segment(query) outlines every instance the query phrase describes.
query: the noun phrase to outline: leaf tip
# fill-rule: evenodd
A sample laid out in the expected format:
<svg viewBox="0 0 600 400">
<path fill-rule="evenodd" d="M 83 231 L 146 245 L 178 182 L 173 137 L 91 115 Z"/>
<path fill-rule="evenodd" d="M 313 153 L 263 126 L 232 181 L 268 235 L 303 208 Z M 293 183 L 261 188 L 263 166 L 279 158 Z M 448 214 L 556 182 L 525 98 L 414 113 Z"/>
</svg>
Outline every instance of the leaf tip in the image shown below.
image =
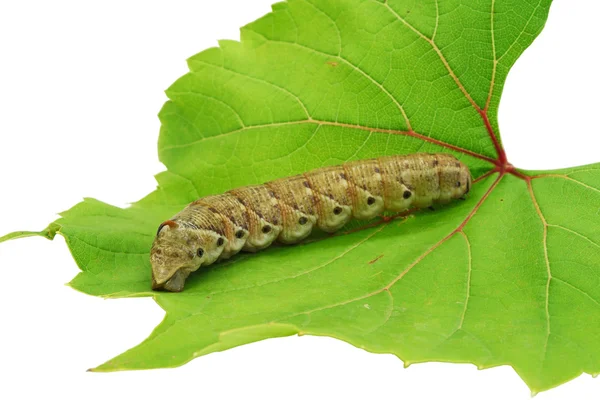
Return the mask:
<svg viewBox="0 0 600 400">
<path fill-rule="evenodd" d="M 55 223 L 51 223 L 48 227 L 41 231 L 18 231 L 10 233 L 0 237 L 0 243 L 11 240 L 28 237 L 37 236 L 43 237 L 49 240 L 53 240 L 60 227 L 61 226 Z"/>
</svg>

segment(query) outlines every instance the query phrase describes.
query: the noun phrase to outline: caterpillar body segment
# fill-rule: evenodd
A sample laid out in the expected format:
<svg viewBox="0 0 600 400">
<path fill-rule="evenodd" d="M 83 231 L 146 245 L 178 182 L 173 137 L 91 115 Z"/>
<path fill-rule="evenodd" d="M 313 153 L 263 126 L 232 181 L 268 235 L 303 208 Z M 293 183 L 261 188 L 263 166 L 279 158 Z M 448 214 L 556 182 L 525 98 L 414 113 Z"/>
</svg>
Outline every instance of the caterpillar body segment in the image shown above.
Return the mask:
<svg viewBox="0 0 600 400">
<path fill-rule="evenodd" d="M 254 252 L 264 249 L 276 241 L 286 244 L 296 243 L 304 239 L 316 228 L 329 232 L 337 231 L 352 219 L 371 219 L 387 211 L 397 212 L 417 207 L 422 208 L 437 203 L 445 203 L 463 196 L 470 191 L 472 180 L 468 167 L 449 154 L 418 154 L 382 157 L 374 159 L 355 161 L 336 166 L 320 168 L 303 174 L 280 179 L 263 184 L 241 187 L 219 195 L 208 196 L 194 201 L 171 219 L 161 224 L 151 250 L 152 288 L 172 291 L 181 291 L 189 274 L 199 268 L 233 256 L 241 251 Z"/>
</svg>

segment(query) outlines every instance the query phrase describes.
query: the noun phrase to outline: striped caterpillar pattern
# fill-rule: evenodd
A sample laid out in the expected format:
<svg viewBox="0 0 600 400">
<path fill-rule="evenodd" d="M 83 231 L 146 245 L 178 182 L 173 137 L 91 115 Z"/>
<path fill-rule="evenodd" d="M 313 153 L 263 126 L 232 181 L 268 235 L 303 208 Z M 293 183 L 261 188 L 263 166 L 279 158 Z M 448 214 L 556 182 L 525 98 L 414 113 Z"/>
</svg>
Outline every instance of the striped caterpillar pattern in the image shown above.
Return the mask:
<svg viewBox="0 0 600 400">
<path fill-rule="evenodd" d="M 467 167 L 450 154 L 417 154 L 392 156 L 349 162 L 342 165 L 320 168 L 303 174 L 276 180 L 260 185 L 240 187 L 222 194 L 203 197 L 193 202 L 173 217 L 160 225 L 151 250 L 152 289 L 182 292 L 187 277 L 199 268 L 233 256 L 240 251 L 254 252 L 264 249 L 276 241 L 285 244 L 297 243 L 307 237 L 315 227 L 327 232 L 333 232 L 341 228 L 352 218 L 363 220 L 371 219 L 387 211 L 399 212 L 414 208 L 422 208 L 460 198 L 470 191 L 472 179 Z"/>
</svg>

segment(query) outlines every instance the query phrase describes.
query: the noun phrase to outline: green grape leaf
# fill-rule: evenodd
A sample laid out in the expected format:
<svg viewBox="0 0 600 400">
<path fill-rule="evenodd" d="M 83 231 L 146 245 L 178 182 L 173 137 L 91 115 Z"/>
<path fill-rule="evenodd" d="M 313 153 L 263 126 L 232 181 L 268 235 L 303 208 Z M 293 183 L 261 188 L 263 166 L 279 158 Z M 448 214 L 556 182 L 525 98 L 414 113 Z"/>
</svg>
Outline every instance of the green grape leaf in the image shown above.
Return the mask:
<svg viewBox="0 0 600 400">
<path fill-rule="evenodd" d="M 271 337 L 306 334 L 335 337 L 372 352 L 395 354 L 407 364 L 427 361 L 470 362 L 482 368 L 510 364 L 534 392 L 549 389 L 583 373 L 600 373 L 600 164 L 557 171 L 521 171 L 509 164 L 500 139 L 497 118 L 498 103 L 509 68 L 543 28 L 551 0 L 291 0 L 274 5 L 271 13 L 241 29 L 241 42 L 225 41 L 188 59 L 190 71 L 167 90 L 169 100 L 160 112 L 159 157 L 168 169 L 157 176 L 158 189 L 125 210 L 89 198 L 73 207 L 42 232 L 15 232 L 0 240 L 33 235 L 63 235 L 81 271 L 69 284 L 77 290 L 102 297 L 152 296 L 167 313 L 163 321 L 144 342 L 94 369 L 101 371 L 179 366 L 198 356 Z M 151 292 L 149 250 L 158 225 L 198 197 L 348 161 L 394 154 L 443 151 L 452 153 L 468 165 L 477 181 L 466 201 L 405 216 L 352 225 L 343 232 L 295 246 L 276 246 L 254 255 L 242 254 L 192 275 L 182 293 Z"/>
</svg>

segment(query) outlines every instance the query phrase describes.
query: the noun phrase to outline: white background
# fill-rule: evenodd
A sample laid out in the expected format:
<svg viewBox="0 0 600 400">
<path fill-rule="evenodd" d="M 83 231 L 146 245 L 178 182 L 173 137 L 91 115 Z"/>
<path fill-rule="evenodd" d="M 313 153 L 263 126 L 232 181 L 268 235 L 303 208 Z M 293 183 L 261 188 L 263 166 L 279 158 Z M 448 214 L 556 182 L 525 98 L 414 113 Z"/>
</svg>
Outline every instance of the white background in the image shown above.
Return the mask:
<svg viewBox="0 0 600 400">
<path fill-rule="evenodd" d="M 272 0 L 210 1 L 150 1 L 7 1 L 0 4 L 0 236 L 14 230 L 40 230 L 56 218 L 55 213 L 71 207 L 85 195 L 123 206 L 142 197 L 155 188 L 153 175 L 165 168 L 157 161 L 156 148 L 159 124 L 156 114 L 166 99 L 162 91 L 186 71 L 185 59 L 225 38 L 237 40 L 239 27 L 269 12 Z M 404 370 L 401 361 L 390 355 L 375 355 L 330 338 L 296 337 L 273 339 L 202 357 L 178 369 L 111 373 L 86 373 L 86 369 L 97 365 L 142 341 L 162 318 L 164 312 L 150 299 L 105 300 L 81 294 L 63 285 L 79 271 L 60 236 L 53 243 L 37 237 L 0 244 L 0 393 L 7 398 L 32 398 L 59 395 L 66 399 L 177 398 L 301 398 L 394 398 L 529 399 L 529 390 L 509 366 L 477 371 L 474 366 L 434 363 L 414 365 Z M 510 161 L 518 167 L 534 169 L 565 167 L 600 161 L 598 115 L 600 81 L 597 60 L 599 3 L 591 0 L 555 0 L 545 31 L 518 61 L 508 78 L 500 111 L 502 134 Z M 600 399 L 600 380 L 585 375 L 553 390 L 539 394 L 536 399 Z"/>
</svg>

